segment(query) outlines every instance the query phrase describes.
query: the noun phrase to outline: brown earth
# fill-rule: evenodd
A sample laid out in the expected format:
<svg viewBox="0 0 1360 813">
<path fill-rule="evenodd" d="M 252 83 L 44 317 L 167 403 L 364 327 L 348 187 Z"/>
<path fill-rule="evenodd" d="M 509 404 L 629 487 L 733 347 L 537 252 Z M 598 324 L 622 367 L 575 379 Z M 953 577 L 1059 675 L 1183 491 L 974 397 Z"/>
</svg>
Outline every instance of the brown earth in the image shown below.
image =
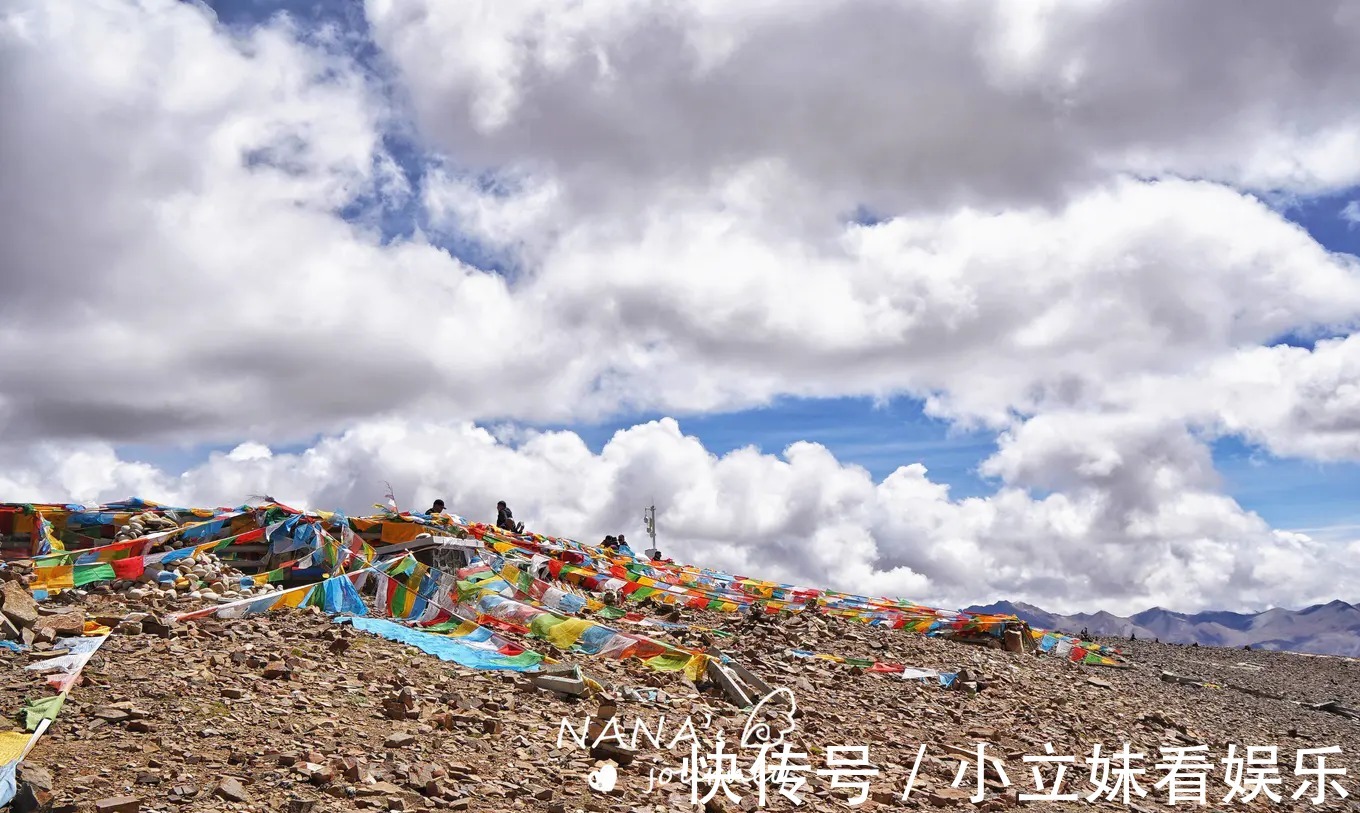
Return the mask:
<svg viewBox="0 0 1360 813">
<path fill-rule="evenodd" d="M 313 611 L 286 611 L 260 618 L 179 624 L 171 636 L 116 634 L 94 656 L 59 717 L 29 756 L 23 774 L 40 792 L 49 783 L 53 811 L 292 811 L 406 810 L 663 811 L 689 807 L 689 783 L 681 780 L 649 790 L 650 776 L 680 769 L 690 745 L 588 751 L 561 734 L 565 718 L 578 729 L 610 703 L 537 689 L 523 674 L 467 670 L 399 644 L 347 628 Z M 1308 706 L 1333 700 L 1348 708 L 1360 707 L 1360 662 L 1345 659 L 1123 642 L 1135 668 L 1123 670 L 1084 666 L 817 618 L 756 623 L 709 614 L 690 614 L 684 620 L 735 633 L 730 639 L 692 631 L 656 636 L 696 646 L 714 643 L 771 684 L 792 689 L 799 709 L 789 738 L 817 770 L 825 767 L 828 746 L 866 746 L 877 770 L 868 802 L 853 808 L 826 777 L 806 773 L 799 806 L 775 794 L 763 807 L 782 810 L 963 809 L 1130 809 L 1120 801 L 1020 802 L 1015 794 L 1036 792 L 1027 755 L 1074 755 L 1064 791 L 1092 794 L 1087 759 L 1098 742 L 1106 756 L 1125 743 L 1146 756 L 1134 810 L 1164 808 L 1159 746 L 1208 745 L 1207 809 L 1360 810 L 1360 720 Z M 630 663 L 564 655 L 616 695 L 616 720 L 630 739 L 635 718 L 662 732 L 663 746 L 691 719 L 707 749 L 721 728 L 729 751 L 737 749 L 747 717 L 717 687 Z M 1229 746 L 1278 746 L 1284 802 L 1224 803 L 1223 759 Z M 975 694 L 784 653 L 794 645 L 830 654 L 969 673 L 983 687 Z M 1340 746 L 1345 801 L 1331 790 L 1324 805 L 1293 799 L 1295 749 Z M 23 667 L 33 656 L 3 652 L 1 702 L 14 709 L 48 692 Z M 1002 763 L 1009 785 L 994 781 L 975 806 L 976 772 L 951 789 L 961 757 L 982 741 Z M 613 792 L 591 790 L 586 778 L 608 755 L 621 765 Z M 709 802 L 707 810 L 757 810 L 754 785 L 733 784 L 741 799 Z M 909 799 L 900 801 L 921 743 L 927 750 Z M 657 701 L 637 701 L 627 689 L 659 689 Z M 1169 683 L 1162 672 L 1216 685 Z M 544 653 L 543 642 L 524 641 Z"/>
</svg>

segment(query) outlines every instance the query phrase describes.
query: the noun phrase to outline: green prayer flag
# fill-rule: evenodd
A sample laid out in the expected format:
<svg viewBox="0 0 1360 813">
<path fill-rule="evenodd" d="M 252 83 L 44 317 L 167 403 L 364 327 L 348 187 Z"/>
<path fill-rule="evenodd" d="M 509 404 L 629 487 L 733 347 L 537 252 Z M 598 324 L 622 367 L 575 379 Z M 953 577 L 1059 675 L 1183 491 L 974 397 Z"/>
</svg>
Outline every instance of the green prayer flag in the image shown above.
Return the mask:
<svg viewBox="0 0 1360 813">
<path fill-rule="evenodd" d="M 111 581 L 117 578 L 113 566 L 109 562 L 84 565 L 76 565 L 73 569 L 73 579 L 75 586 L 79 587 L 98 581 Z"/>
<path fill-rule="evenodd" d="M 60 711 L 66 698 L 66 694 L 64 693 L 29 702 L 23 709 L 25 720 L 25 729 L 30 732 L 36 730 L 40 722 L 45 719 L 53 722 Z"/>
</svg>

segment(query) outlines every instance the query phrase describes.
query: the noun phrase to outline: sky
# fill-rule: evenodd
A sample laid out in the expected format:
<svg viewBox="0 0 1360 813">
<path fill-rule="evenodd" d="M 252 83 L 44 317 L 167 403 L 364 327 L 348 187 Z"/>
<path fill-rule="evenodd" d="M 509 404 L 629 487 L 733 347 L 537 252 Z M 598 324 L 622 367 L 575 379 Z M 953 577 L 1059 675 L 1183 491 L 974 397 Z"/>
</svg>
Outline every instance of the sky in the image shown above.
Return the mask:
<svg viewBox="0 0 1360 813">
<path fill-rule="evenodd" d="M 1348 2 L 1196 4 L 1036 0 L 843 0 L 498 2 L 245 0 L 13 0 L 0 18 L 0 500 L 93 502 L 135 496 L 180 505 L 235 505 L 262 493 L 304 507 L 366 510 L 391 484 L 404 507 L 423 509 L 437 496 L 469 518 L 489 519 L 499 498 L 537 530 L 587 540 L 622 531 L 640 541 L 642 508 L 656 503 L 661 550 L 676 558 L 753 576 L 952 606 L 1011 599 L 1058 612 L 1294 608 L 1360 594 L 1360 223 L 1359 8 Z"/>
</svg>

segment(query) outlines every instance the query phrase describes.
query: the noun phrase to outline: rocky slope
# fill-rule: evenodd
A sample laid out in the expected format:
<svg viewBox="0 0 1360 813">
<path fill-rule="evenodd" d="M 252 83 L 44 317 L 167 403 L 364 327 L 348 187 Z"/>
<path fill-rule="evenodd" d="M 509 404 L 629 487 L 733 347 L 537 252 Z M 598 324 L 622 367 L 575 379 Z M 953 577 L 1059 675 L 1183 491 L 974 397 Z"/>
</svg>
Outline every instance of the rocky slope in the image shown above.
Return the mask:
<svg viewBox="0 0 1360 813">
<path fill-rule="evenodd" d="M 690 807 L 690 783 L 678 775 L 686 758 L 711 753 L 720 729 L 727 749 L 751 757 L 740 745 L 748 717 L 718 686 L 649 670 L 638 663 L 564 655 L 606 692 L 583 698 L 546 690 L 525 674 L 471 671 L 351 628 L 309 609 L 240 620 L 209 619 L 164 627 L 125 625 L 94 656 L 60 715 L 23 765 L 21 800 L 35 798 L 59 812 L 412 810 L 665 811 Z M 771 684 L 792 690 L 797 706 L 787 737 L 811 764 L 797 804 L 772 789 L 762 806 L 752 783 L 730 782 L 736 800 L 720 792 L 706 810 L 1033 809 L 1159 809 L 1165 801 L 1158 747 L 1208 745 L 1210 809 L 1227 809 L 1222 761 L 1229 746 L 1277 746 L 1284 791 L 1281 805 L 1258 799 L 1247 808 L 1356 810 L 1360 789 L 1360 721 L 1343 715 L 1360 704 L 1360 661 L 1134 642 L 1128 649 L 1134 669 L 1100 669 L 813 617 L 751 623 L 731 616 L 684 613 L 689 628 L 661 634 L 691 647 L 715 644 Z M 1064 789 L 1087 795 L 1096 790 L 1086 760 L 1097 743 L 1106 756 L 1125 742 L 1144 755 L 1143 798 L 1068 802 L 1020 801 L 1017 794 L 1037 792 L 1026 755 L 1074 755 Z M 1328 764 L 1348 767 L 1343 801 L 1331 790 L 1323 805 L 1292 799 L 1296 749 L 1341 747 Z M 793 647 L 954 672 L 965 670 L 954 688 L 786 654 Z M 863 806 L 846 805 L 855 794 L 824 774 L 831 746 L 866 746 L 875 769 Z M 609 734 L 611 718 L 631 741 L 635 720 L 661 733 L 660 744 L 604 741 L 594 750 L 574 742 L 565 724 L 584 731 L 592 717 Z M 7 675 L 0 694 L 12 710 L 39 692 L 37 679 L 21 668 L 34 655 L 0 652 Z M 979 795 L 974 770 L 953 787 L 959 765 L 981 742 L 1000 763 L 989 768 Z M 109 597 L 91 596 L 84 607 L 94 616 L 134 611 Z M 769 703 L 757 717 L 783 729 L 782 708 Z M 703 743 L 692 751 L 683 733 L 687 718 Z M 524 642 L 551 654 L 543 641 Z"/>
</svg>

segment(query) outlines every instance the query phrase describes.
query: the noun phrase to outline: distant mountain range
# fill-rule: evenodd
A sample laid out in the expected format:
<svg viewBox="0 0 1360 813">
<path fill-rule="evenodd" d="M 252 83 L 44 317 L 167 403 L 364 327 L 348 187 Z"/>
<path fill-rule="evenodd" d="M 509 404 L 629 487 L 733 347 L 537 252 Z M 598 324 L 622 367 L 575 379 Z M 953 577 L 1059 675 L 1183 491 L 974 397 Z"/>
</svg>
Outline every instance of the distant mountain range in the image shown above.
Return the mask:
<svg viewBox="0 0 1360 813">
<path fill-rule="evenodd" d="M 1058 615 L 1028 604 L 1008 601 L 968 607 L 966 611 L 1015 615 L 1035 627 L 1075 634 L 1087 628 L 1092 636 L 1128 637 L 1132 634 L 1143 640 L 1158 639 L 1162 642 L 1238 648 L 1248 645 L 1258 649 L 1360 657 L 1360 606 L 1338 600 L 1295 611 L 1276 608 L 1253 614 L 1214 611 L 1188 614 L 1153 608 L 1128 617 L 1120 617 L 1107 612 L 1090 614 Z"/>
</svg>

